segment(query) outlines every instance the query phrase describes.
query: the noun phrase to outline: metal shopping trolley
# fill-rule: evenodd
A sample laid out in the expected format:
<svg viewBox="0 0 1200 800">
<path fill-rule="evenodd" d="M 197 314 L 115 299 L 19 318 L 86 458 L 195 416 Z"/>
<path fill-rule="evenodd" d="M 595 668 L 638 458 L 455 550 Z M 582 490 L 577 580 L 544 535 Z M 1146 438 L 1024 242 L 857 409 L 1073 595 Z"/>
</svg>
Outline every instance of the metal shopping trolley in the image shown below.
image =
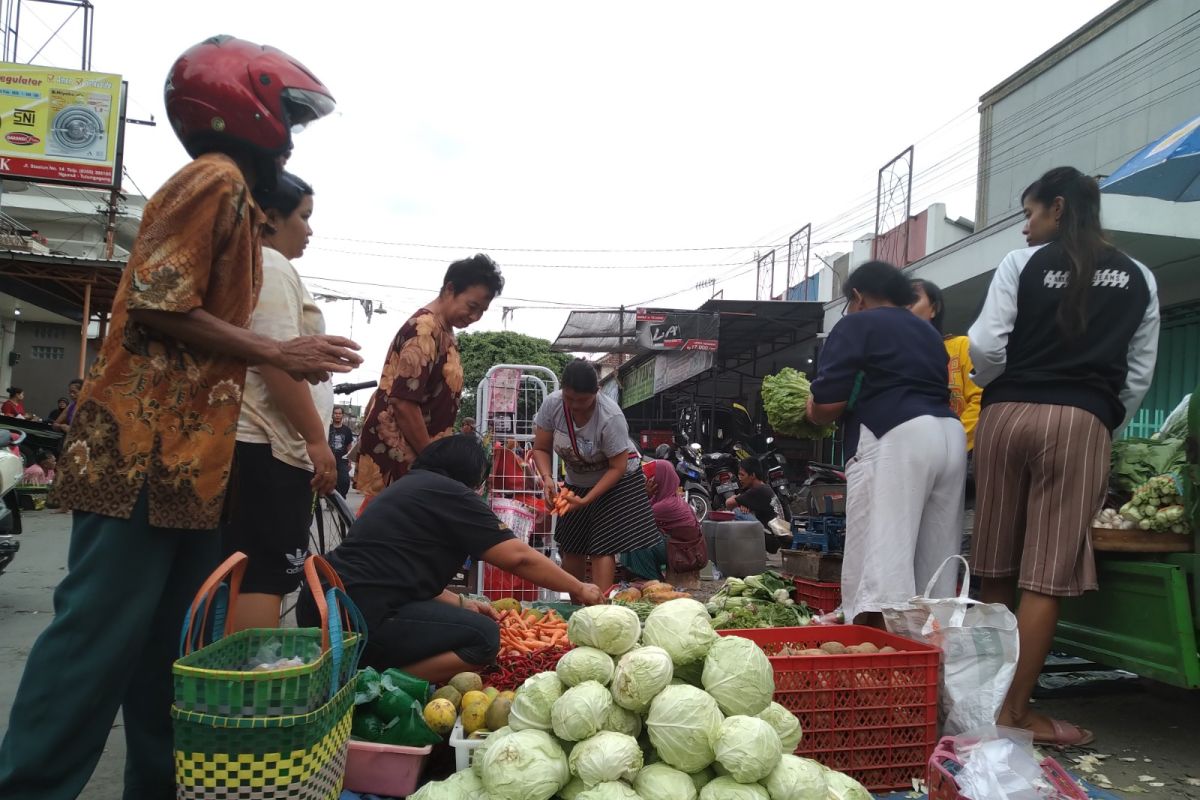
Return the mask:
<svg viewBox="0 0 1200 800">
<path fill-rule="evenodd" d="M 533 465 L 534 417 L 544 400 L 558 388 L 558 378 L 550 368 L 530 365 L 499 365 L 490 369 L 479 385 L 476 397 L 479 432 L 490 457 L 491 469 L 485 489 L 490 507 L 522 540 L 557 562 L 558 556 L 553 537 L 556 518 L 549 514 L 544 502 L 543 488 Z M 552 601 L 561 599 L 559 593 L 544 589 L 496 567 L 481 562 L 478 566 L 478 590 L 492 600 L 510 596 L 523 601 Z M 558 474 L 558 456 L 551 456 L 554 474 Z"/>
</svg>

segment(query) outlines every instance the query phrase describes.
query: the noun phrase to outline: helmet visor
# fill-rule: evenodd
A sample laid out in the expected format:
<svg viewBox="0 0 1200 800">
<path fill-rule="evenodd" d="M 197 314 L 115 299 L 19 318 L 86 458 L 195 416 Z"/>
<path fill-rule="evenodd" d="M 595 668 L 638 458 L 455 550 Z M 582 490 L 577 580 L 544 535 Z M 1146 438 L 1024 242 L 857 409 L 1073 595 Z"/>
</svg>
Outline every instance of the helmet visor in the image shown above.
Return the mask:
<svg viewBox="0 0 1200 800">
<path fill-rule="evenodd" d="M 334 110 L 336 103 L 333 98 L 325 94 L 304 89 L 288 88 L 281 93 L 281 99 L 284 110 L 287 116 L 287 123 L 293 133 L 297 133 L 305 129 L 307 125 L 316 120 L 329 114 Z"/>
</svg>

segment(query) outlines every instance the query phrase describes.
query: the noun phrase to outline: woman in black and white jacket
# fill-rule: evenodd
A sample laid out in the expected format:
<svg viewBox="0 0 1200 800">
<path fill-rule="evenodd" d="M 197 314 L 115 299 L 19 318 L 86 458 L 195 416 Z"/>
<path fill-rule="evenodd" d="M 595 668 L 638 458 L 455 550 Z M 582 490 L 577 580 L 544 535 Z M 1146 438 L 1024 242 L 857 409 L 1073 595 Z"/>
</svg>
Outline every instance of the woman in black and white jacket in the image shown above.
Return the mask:
<svg viewBox="0 0 1200 800">
<path fill-rule="evenodd" d="M 998 723 L 1032 730 L 1037 743 L 1072 746 L 1091 742 L 1091 732 L 1031 711 L 1028 703 L 1055 633 L 1061 599 L 1098 588 L 1089 527 L 1105 496 L 1112 434 L 1127 423 L 1139 406 L 1152 380 L 1158 340 L 1159 310 L 1153 273 L 1105 241 L 1100 224 L 1100 195 L 1096 181 L 1073 168 L 1063 167 L 1049 171 L 1023 192 L 1028 248 L 1011 252 L 996 269 L 982 312 L 969 332 L 975 382 L 984 389 L 976 441 L 977 507 L 972 558 L 975 573 L 982 577 L 982 600 L 1014 606 L 1018 586 L 1022 591 L 1018 616 L 1020 655 L 1016 673 Z"/>
</svg>

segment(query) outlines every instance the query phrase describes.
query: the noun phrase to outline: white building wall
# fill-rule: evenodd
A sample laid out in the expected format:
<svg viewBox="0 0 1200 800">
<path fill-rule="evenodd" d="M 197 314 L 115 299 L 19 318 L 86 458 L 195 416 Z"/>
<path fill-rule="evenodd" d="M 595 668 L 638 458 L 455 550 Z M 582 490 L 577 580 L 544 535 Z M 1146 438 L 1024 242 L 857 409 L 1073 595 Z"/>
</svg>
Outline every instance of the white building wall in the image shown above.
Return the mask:
<svg viewBox="0 0 1200 800">
<path fill-rule="evenodd" d="M 1150 141 L 1193 116 L 1200 107 L 1200 81 L 1195 73 L 1200 66 L 1200 20 L 1190 16 L 1200 8 L 1195 0 L 1127 0 L 1112 7 L 1090 24 L 1093 29 L 1079 32 L 981 98 L 981 139 L 980 178 L 976 223 L 981 230 L 1019 209 L 1019 193 L 1047 169 L 1068 164 L 1092 175 L 1108 175 Z"/>
</svg>

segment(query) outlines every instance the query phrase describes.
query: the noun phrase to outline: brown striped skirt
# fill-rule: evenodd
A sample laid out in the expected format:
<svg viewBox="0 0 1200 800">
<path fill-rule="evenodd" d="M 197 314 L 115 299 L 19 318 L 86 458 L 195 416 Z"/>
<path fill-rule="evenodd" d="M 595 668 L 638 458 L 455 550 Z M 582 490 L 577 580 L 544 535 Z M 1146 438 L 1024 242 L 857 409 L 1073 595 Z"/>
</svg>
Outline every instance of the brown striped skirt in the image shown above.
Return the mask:
<svg viewBox="0 0 1200 800">
<path fill-rule="evenodd" d="M 632 551 L 656 544 L 663 538 L 654 519 L 646 489 L 646 479 L 641 469 L 636 467 L 624 474 L 617 484 L 595 502 L 577 509 L 558 518 L 555 531 L 555 539 L 560 551 L 571 554 L 594 555 L 606 555 Z M 581 497 L 586 497 L 591 487 L 581 487 L 568 484 L 569 488 Z"/>
<path fill-rule="evenodd" d="M 1076 407 L 1027 403 L 995 403 L 982 408 L 976 435 L 976 512 L 972 558 L 973 572 L 984 577 L 1019 576 L 1018 585 L 1023 589 L 1053 596 L 1075 596 L 1098 588 L 1090 533 L 1092 520 L 1104 501 L 1109 470 L 1111 435 L 1105 424 L 1092 414 Z"/>
</svg>

